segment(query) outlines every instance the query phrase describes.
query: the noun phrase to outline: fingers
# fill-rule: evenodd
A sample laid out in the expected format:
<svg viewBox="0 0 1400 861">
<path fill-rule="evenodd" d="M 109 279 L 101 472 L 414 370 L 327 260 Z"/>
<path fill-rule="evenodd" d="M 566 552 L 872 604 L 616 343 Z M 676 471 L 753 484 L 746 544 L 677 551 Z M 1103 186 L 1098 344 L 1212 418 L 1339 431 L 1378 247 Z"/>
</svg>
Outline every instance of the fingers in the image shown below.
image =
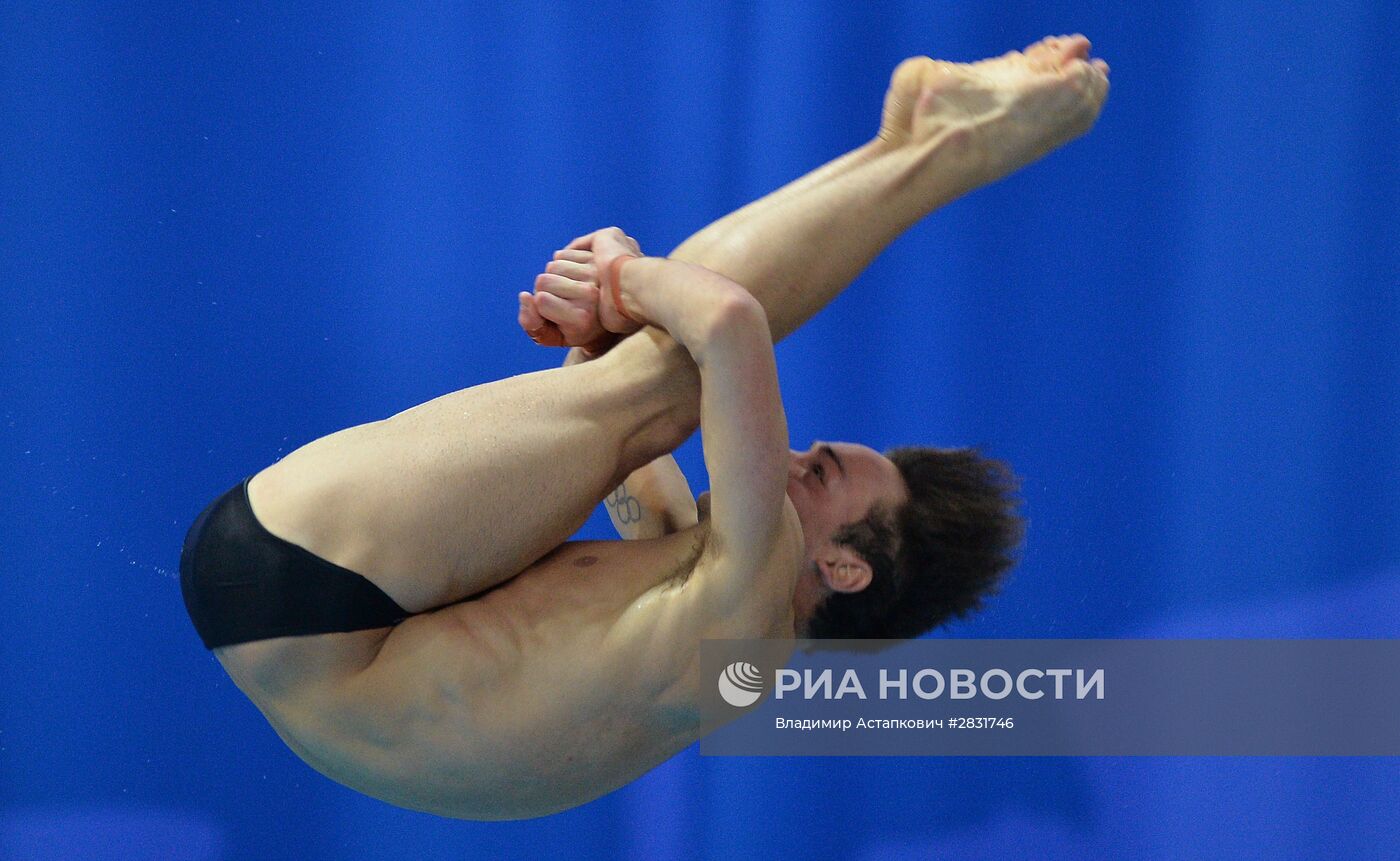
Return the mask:
<svg viewBox="0 0 1400 861">
<path fill-rule="evenodd" d="M 614 227 L 610 227 L 594 231 L 588 234 L 576 238 L 567 245 L 565 249 L 592 250 L 593 244 L 600 235 L 607 234 L 614 231 L 621 233 L 620 228 Z"/>
<path fill-rule="evenodd" d="M 545 272 L 551 274 L 559 275 L 577 282 L 592 283 L 596 284 L 596 271 L 593 266 L 582 263 L 561 259 L 555 259 L 546 265 Z"/>
<path fill-rule="evenodd" d="M 518 323 L 527 333 L 542 328 L 545 322 L 535 307 L 532 294 L 525 292 L 518 293 L 519 304 Z"/>
<path fill-rule="evenodd" d="M 572 239 L 566 246 L 564 250 L 574 250 L 591 251 L 593 239 L 596 232 Z"/>
<path fill-rule="evenodd" d="M 552 260 L 534 281 L 535 294 L 520 293 L 519 323 L 537 343 L 552 345 L 574 345 L 599 350 L 604 341 L 611 343 L 598 319 L 598 274 L 595 263 L 599 253 L 613 257 L 622 254 L 642 255 L 639 244 L 618 227 L 608 227 L 575 238 L 564 248 L 554 252 Z"/>
<path fill-rule="evenodd" d="M 576 280 L 557 274 L 546 272 L 536 277 L 534 284 L 536 295 L 552 294 L 563 299 L 580 302 L 592 301 L 597 289 L 595 284 Z"/>
<path fill-rule="evenodd" d="M 522 292 L 518 294 L 520 306 L 517 320 L 532 340 L 543 346 L 565 346 L 565 338 L 557 325 L 545 319 L 539 312 L 535 298 L 530 293 Z"/>
<path fill-rule="evenodd" d="M 566 344 L 575 346 L 587 344 L 604 331 L 598 320 L 598 287 L 590 282 L 581 282 L 551 273 L 544 273 L 536 278 L 533 300 L 534 308 L 547 324 L 552 324 L 559 330 Z"/>
<path fill-rule="evenodd" d="M 614 226 L 602 229 L 574 239 L 566 246 L 566 250 L 577 250 L 592 251 L 595 243 L 599 238 L 605 236 L 617 242 L 630 246 L 638 256 L 642 255 L 639 245 L 635 239 L 629 236 L 619 228 Z"/>
<path fill-rule="evenodd" d="M 631 254 L 640 256 L 636 243 L 619 230 L 613 229 L 600 232 L 594 239 L 592 250 L 594 251 L 596 266 L 601 268 L 607 265 L 611 259 L 621 254 Z"/>
<path fill-rule="evenodd" d="M 592 312 L 550 293 L 539 293 L 534 296 L 537 310 L 544 319 L 556 325 L 567 345 L 583 345 L 593 340 L 603 331 L 597 322 L 596 311 Z"/>
</svg>

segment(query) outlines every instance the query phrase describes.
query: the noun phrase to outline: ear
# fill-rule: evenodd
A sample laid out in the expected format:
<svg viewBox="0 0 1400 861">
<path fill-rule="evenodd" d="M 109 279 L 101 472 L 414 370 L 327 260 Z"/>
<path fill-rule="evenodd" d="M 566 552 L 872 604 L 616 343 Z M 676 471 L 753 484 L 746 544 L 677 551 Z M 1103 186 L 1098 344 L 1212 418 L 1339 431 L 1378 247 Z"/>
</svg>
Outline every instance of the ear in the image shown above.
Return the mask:
<svg viewBox="0 0 1400 861">
<path fill-rule="evenodd" d="M 850 548 L 840 545 L 830 544 L 817 555 L 817 566 L 821 572 L 824 583 L 835 592 L 852 593 L 861 591 L 869 585 L 873 576 L 872 568 L 862 557 Z"/>
</svg>

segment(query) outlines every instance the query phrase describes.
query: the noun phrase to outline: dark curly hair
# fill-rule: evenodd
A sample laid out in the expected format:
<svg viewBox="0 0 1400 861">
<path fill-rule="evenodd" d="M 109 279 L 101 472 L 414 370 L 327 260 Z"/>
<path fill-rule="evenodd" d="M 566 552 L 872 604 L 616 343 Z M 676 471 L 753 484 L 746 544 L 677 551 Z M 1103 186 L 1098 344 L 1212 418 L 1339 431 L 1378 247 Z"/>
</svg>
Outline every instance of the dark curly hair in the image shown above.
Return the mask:
<svg viewBox="0 0 1400 861">
<path fill-rule="evenodd" d="M 817 608 L 805 636 L 822 639 L 904 639 L 918 636 L 954 618 L 962 618 L 979 609 L 985 597 L 998 591 L 1003 574 L 1015 563 L 1013 555 L 1024 533 L 1024 520 L 1016 513 L 1018 480 L 1005 463 L 985 457 L 973 448 L 905 447 L 885 453 L 899 469 L 910 498 L 894 512 L 877 506 L 861 521 L 842 527 L 833 539 L 859 553 L 872 567 L 873 577 L 864 591 L 832 594 Z"/>
</svg>

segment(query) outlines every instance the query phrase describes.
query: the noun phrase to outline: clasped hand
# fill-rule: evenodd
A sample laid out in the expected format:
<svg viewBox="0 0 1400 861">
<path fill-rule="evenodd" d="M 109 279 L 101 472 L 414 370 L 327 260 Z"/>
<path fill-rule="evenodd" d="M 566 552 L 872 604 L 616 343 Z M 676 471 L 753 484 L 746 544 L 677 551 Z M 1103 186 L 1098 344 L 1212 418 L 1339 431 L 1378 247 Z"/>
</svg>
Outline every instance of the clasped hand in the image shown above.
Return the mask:
<svg viewBox="0 0 1400 861">
<path fill-rule="evenodd" d="M 620 338 L 641 328 L 617 310 L 611 291 L 602 291 L 600 274 L 620 255 L 642 256 L 642 251 L 635 240 L 616 227 L 609 227 L 577 238 L 555 253 L 543 272 L 535 280 L 533 293 L 521 292 L 518 322 L 532 340 L 541 345 L 580 347 L 591 356 L 597 356 L 611 348 Z"/>
</svg>

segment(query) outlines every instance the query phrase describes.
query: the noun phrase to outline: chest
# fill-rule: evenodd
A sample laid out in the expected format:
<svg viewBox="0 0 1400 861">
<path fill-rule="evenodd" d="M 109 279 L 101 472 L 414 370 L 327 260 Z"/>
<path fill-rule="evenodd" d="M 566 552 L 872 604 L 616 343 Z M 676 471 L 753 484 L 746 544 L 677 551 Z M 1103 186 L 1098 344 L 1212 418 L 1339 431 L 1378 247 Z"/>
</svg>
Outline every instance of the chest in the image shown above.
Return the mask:
<svg viewBox="0 0 1400 861">
<path fill-rule="evenodd" d="M 630 608 L 683 583 L 692 571 L 703 545 L 703 538 L 693 530 L 647 541 L 567 542 L 509 581 L 478 600 L 479 608 L 498 625 L 508 628 L 528 644 L 543 638 L 556 641 L 596 629 L 608 629 Z"/>
</svg>

